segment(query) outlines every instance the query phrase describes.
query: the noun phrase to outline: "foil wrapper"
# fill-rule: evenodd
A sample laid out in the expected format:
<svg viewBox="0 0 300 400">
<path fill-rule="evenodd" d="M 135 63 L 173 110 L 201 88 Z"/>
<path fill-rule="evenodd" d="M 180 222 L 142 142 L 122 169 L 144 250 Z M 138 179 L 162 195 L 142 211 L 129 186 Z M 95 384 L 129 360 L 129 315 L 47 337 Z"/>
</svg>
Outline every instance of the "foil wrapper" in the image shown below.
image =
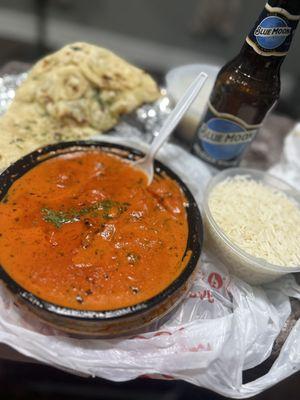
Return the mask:
<svg viewBox="0 0 300 400">
<path fill-rule="evenodd" d="M 10 104 L 15 96 L 15 94 L 16 90 L 25 79 L 27 75 L 26 73 L 20 73 L 22 74 L 6 75 L 0 77 L 0 115 L 4 114 Z"/>
<path fill-rule="evenodd" d="M 152 105 L 145 105 L 139 108 L 136 112 L 136 119 L 141 122 L 143 126 L 145 131 L 151 135 L 156 136 L 162 124 L 166 117 L 171 111 L 171 102 L 169 98 L 165 89 L 161 89 L 162 97 Z"/>
</svg>

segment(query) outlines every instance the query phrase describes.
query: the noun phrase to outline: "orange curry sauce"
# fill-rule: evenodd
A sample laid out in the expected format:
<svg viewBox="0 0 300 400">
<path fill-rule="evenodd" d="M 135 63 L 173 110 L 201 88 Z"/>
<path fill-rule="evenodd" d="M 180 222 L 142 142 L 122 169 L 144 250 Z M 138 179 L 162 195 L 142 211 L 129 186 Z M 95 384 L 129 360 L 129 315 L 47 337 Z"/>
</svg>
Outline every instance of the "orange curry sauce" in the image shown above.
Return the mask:
<svg viewBox="0 0 300 400">
<path fill-rule="evenodd" d="M 101 151 L 88 150 L 58 156 L 40 164 L 21 177 L 11 186 L 5 199 L 0 204 L 0 263 L 9 275 L 24 288 L 43 299 L 62 306 L 88 310 L 110 310 L 135 304 L 148 299 L 162 291 L 181 273 L 185 263 L 181 261 L 187 245 L 188 229 L 184 195 L 176 182 L 169 178 L 156 177 L 151 186 L 147 187 L 145 175 L 119 158 Z"/>
</svg>

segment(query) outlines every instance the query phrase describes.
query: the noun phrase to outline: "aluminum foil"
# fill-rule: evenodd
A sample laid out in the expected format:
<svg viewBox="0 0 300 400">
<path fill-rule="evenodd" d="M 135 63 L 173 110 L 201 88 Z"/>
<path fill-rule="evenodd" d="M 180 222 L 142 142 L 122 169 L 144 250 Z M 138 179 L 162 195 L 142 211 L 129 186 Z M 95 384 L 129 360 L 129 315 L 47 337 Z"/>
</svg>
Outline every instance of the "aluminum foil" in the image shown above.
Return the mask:
<svg viewBox="0 0 300 400">
<path fill-rule="evenodd" d="M 162 97 L 152 105 L 145 105 L 139 108 L 136 112 L 136 119 L 142 123 L 145 131 L 155 136 L 157 135 L 158 131 L 166 117 L 170 113 L 171 109 L 171 102 L 169 98 L 165 89 L 161 89 Z"/>
<path fill-rule="evenodd" d="M 27 75 L 26 73 L 21 73 L 23 74 L 9 75 L 5 75 L 1 77 L 0 78 L 0 115 L 4 114 L 15 95 L 16 90 L 25 79 Z"/>
</svg>

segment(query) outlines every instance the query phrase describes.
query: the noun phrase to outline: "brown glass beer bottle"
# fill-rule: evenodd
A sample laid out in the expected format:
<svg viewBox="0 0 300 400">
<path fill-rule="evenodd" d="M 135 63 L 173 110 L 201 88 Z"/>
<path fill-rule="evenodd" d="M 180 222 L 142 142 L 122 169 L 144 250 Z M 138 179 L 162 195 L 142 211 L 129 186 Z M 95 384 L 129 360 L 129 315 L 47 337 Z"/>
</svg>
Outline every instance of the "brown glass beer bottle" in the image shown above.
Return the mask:
<svg viewBox="0 0 300 400">
<path fill-rule="evenodd" d="M 221 169 L 238 165 L 245 150 L 254 138 L 266 115 L 279 98 L 280 90 L 280 67 L 287 54 L 300 17 L 300 0 L 269 0 L 246 40 L 239 54 L 222 68 L 219 73 L 209 100 L 206 113 L 196 132 L 192 152 L 207 162 Z"/>
</svg>

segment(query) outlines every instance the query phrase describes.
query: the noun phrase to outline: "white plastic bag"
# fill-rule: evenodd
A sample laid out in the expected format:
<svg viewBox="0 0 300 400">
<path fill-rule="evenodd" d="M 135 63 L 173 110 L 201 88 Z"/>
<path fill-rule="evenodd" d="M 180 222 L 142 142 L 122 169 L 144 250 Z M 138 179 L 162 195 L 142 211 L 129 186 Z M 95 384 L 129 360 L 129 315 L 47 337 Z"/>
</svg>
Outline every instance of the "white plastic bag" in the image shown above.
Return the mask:
<svg viewBox="0 0 300 400">
<path fill-rule="evenodd" d="M 270 355 L 274 341 L 282 328 L 291 311 L 289 296 L 300 298 L 300 289 L 293 277 L 289 276 L 265 287 L 253 287 L 234 277 L 230 277 L 226 268 L 210 256 L 203 254 L 201 258 L 201 269 L 197 276 L 192 290 L 172 318 L 157 331 L 145 333 L 129 338 L 105 340 L 85 340 L 71 338 L 43 324 L 29 314 L 21 315 L 6 288 L 0 285 L 0 341 L 9 345 L 23 354 L 54 366 L 71 372 L 100 377 L 116 381 L 123 381 L 146 375 L 168 379 L 181 379 L 212 390 L 229 397 L 244 398 L 257 394 L 300 369 L 300 322 L 294 327 L 269 373 L 253 382 L 242 384 L 242 371 L 260 364 Z M 159 152 L 159 158 L 176 171 L 191 189 L 200 206 L 202 201 L 203 190 L 211 175 L 206 165 L 177 146 L 168 144 Z M 300 189 L 299 168 L 298 160 L 300 156 L 300 136 L 293 134 L 287 138 L 285 149 L 285 160 L 271 171 L 279 176 L 284 174 L 284 178 Z M 143 147 L 142 142 L 129 136 L 125 138 L 104 138 Z M 293 171 L 291 177 L 288 171 Z"/>
</svg>

